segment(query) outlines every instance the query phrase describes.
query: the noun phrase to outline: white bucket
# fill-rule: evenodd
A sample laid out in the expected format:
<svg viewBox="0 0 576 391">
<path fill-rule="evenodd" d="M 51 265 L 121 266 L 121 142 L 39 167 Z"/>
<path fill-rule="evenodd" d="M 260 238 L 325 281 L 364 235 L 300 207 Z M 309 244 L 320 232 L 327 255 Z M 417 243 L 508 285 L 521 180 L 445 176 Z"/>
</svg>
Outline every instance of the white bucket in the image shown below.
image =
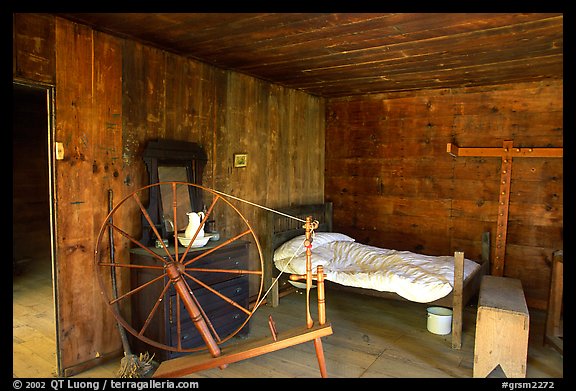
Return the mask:
<svg viewBox="0 0 576 391">
<path fill-rule="evenodd" d="M 450 334 L 451 330 L 452 318 L 453 313 L 451 309 L 442 307 L 427 307 L 427 328 L 429 332 L 436 334 L 443 335 Z"/>
</svg>

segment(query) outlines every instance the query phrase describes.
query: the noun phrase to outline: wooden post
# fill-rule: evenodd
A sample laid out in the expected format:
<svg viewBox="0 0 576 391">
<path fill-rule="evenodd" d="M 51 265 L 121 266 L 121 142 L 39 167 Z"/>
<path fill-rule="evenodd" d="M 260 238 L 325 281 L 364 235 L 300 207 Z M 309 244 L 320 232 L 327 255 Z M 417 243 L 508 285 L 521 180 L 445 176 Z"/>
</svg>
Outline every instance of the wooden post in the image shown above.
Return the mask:
<svg viewBox="0 0 576 391">
<path fill-rule="evenodd" d="M 500 184 L 499 203 L 497 222 L 495 258 L 491 265 L 491 275 L 503 276 L 504 270 L 508 216 L 510 193 L 510 186 L 512 170 L 512 162 L 513 158 L 539 157 L 563 158 L 563 148 L 523 148 L 513 147 L 513 140 L 505 140 L 503 144 L 502 148 L 485 148 L 481 147 L 463 148 L 457 146 L 451 143 L 447 143 L 447 152 L 454 157 L 500 157 L 502 160 Z"/>
<path fill-rule="evenodd" d="M 503 146 L 503 151 L 501 167 L 501 176 L 499 194 L 499 200 L 496 235 L 496 241 L 495 262 L 492 269 L 492 274 L 499 276 L 503 276 L 504 270 L 505 255 L 507 232 L 507 225 L 509 213 L 510 185 L 511 179 L 512 161 L 511 150 L 513 145 L 513 141 L 504 141 Z"/>
<path fill-rule="evenodd" d="M 464 269 L 464 252 L 454 252 L 454 278 L 453 299 L 452 339 L 452 348 L 456 349 L 460 349 L 462 345 L 463 310 L 463 291 Z"/>
<path fill-rule="evenodd" d="M 551 345 L 554 348 L 561 354 L 563 354 L 563 307 L 563 250 L 553 252 L 553 260 L 550 288 L 545 331 L 544 342 Z"/>
</svg>

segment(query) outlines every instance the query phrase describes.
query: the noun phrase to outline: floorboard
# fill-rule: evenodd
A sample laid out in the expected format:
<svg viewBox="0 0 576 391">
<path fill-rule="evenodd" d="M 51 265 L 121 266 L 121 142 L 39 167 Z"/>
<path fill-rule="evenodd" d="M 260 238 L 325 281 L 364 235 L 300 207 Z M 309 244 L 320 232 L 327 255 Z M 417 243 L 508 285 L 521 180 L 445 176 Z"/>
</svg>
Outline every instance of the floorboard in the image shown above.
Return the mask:
<svg viewBox="0 0 576 391">
<path fill-rule="evenodd" d="M 327 315 L 333 329 L 333 334 L 322 339 L 328 374 L 330 378 L 468 378 L 472 377 L 476 307 L 472 305 L 465 308 L 462 350 L 451 349 L 451 335 L 442 336 L 428 332 L 426 325 L 426 304 L 403 302 L 328 290 L 326 295 Z M 57 376 L 54 313 L 50 266 L 29 264 L 13 281 L 13 377 L 50 378 Z M 191 374 L 188 378 L 307 378 L 320 376 L 313 342 L 308 342 L 228 365 L 225 369 L 213 369 Z M 529 378 L 563 378 L 563 357 L 551 347 L 543 344 L 545 312 L 530 310 L 531 319 L 527 372 Z M 257 310 L 252 319 L 249 338 L 269 337 L 268 316 L 273 316 L 278 333 L 305 324 L 305 295 L 298 291 L 281 298 L 277 309 L 264 305 Z M 82 378 L 115 378 L 120 365 L 120 357 L 75 376 Z M 227 344 L 241 344 L 245 338 L 233 338 Z M 489 377 L 504 377 L 503 373 L 497 369 Z M 317 318 L 315 303 L 311 304 L 312 317 Z M 227 345 L 222 345 L 221 349 L 225 355 Z M 314 290 L 311 295 L 313 302 L 316 298 Z"/>
</svg>

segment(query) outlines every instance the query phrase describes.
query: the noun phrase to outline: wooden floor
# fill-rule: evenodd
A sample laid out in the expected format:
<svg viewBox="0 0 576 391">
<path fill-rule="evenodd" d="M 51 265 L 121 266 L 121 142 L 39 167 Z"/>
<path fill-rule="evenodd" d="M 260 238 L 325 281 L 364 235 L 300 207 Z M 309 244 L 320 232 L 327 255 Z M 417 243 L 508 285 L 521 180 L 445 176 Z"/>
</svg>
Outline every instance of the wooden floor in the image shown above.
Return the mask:
<svg viewBox="0 0 576 391">
<path fill-rule="evenodd" d="M 23 377 L 44 378 L 57 376 L 56 357 L 56 337 L 51 265 L 49 257 L 41 259 L 29 259 L 17 266 L 18 273 L 13 275 L 13 377 Z"/>
<path fill-rule="evenodd" d="M 329 378 L 468 378 L 472 376 L 476 307 L 467 307 L 464 316 L 463 345 L 461 350 L 452 350 L 450 335 L 442 336 L 430 333 L 427 329 L 426 305 L 422 304 L 389 300 L 332 291 L 327 291 L 327 314 L 334 333 L 322 339 Z M 42 267 L 32 267 L 13 279 L 13 315 L 13 377 L 57 377 L 56 365 L 54 319 L 49 269 L 42 273 Z M 232 364 L 225 369 L 213 369 L 190 375 L 191 378 L 303 378 L 320 376 L 313 344 L 309 342 Z M 531 310 L 530 340 L 527 373 L 528 378 L 563 378 L 563 358 L 557 351 L 542 344 L 545 313 Z M 249 338 L 256 338 L 270 335 L 267 320 L 271 314 L 279 332 L 305 324 L 305 294 L 295 292 L 282 298 L 278 308 L 263 306 L 257 310 L 252 319 Z M 120 365 L 120 358 L 77 375 L 83 378 L 115 378 Z M 506 377 L 498 367 L 489 377 Z M 243 343 L 239 338 L 234 338 L 229 343 Z M 221 352 L 227 352 L 224 344 Z M 317 298 L 313 290 L 312 299 Z"/>
</svg>

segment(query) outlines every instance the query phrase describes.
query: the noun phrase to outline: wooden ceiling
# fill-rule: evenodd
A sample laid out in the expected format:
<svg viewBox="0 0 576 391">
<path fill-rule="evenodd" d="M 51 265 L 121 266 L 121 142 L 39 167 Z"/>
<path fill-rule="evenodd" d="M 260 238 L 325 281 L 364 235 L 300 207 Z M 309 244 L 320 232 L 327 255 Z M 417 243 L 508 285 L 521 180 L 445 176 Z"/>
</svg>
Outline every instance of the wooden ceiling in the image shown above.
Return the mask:
<svg viewBox="0 0 576 391">
<path fill-rule="evenodd" d="M 239 72 L 325 98 L 366 94 L 440 88 L 466 87 L 563 78 L 563 14 L 518 13 L 214 13 L 82 13 L 58 15 L 109 33 L 135 40 L 225 69 Z"/>
</svg>

